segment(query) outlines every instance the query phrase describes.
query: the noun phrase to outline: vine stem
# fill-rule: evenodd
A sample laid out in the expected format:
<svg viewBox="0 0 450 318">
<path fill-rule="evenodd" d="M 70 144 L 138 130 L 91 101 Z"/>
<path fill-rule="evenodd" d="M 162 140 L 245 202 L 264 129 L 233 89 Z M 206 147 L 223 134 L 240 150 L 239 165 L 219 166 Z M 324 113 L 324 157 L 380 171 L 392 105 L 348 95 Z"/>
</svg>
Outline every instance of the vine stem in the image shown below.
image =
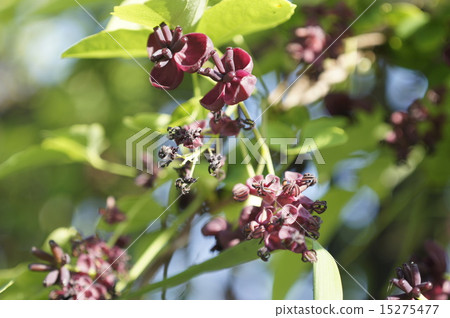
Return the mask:
<svg viewBox="0 0 450 318">
<path fill-rule="evenodd" d="M 258 140 L 262 140 L 261 153 L 262 157 L 264 158 L 267 169 L 269 173 L 270 174 L 274 174 L 275 176 L 275 171 L 270 153 L 269 147 L 267 145 L 265 141 L 255 123 L 255 124 L 252 129 L 256 139 Z M 243 113 L 246 118 L 247 119 L 251 120 L 248 110 L 243 102 L 240 102 L 239 105 L 240 106 Z"/>
<path fill-rule="evenodd" d="M 239 144 L 242 154 L 244 159 L 248 157 L 249 155 L 248 151 L 245 146 L 242 140 L 242 133 L 240 133 Z M 256 176 L 255 171 L 253 167 L 250 162 L 246 164 L 246 169 L 248 174 L 250 178 Z"/>
</svg>

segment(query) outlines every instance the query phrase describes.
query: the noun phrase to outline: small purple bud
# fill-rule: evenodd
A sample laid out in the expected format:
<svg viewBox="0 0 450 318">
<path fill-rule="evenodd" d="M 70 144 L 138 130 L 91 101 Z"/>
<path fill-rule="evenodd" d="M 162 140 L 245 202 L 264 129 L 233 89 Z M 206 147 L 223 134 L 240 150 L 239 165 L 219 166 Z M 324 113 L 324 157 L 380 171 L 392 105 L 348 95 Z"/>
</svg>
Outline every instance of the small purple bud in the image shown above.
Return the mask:
<svg viewBox="0 0 450 318">
<path fill-rule="evenodd" d="M 233 195 L 233 199 L 237 201 L 242 202 L 248 199 L 250 191 L 250 190 L 246 185 L 239 183 L 234 186 L 232 191 Z"/>
</svg>

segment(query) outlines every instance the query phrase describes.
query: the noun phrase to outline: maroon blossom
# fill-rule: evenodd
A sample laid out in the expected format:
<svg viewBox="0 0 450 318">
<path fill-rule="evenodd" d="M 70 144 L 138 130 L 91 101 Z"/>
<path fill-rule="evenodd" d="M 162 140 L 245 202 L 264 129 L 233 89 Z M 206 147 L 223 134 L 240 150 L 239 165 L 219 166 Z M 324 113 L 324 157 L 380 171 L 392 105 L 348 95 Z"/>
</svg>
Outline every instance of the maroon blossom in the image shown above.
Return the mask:
<svg viewBox="0 0 450 318">
<path fill-rule="evenodd" d="M 215 112 L 220 111 L 225 104 L 230 105 L 234 105 L 249 98 L 255 88 L 256 82 L 256 77 L 251 74 L 253 67 L 252 57 L 245 51 L 239 48 L 228 48 L 221 60 L 215 51 L 212 55 L 216 67 L 213 69 L 208 68 L 199 70 L 199 74 L 207 76 L 217 82 L 216 86 L 201 99 L 200 103 L 207 109 Z"/>
<path fill-rule="evenodd" d="M 153 33 L 148 37 L 147 48 L 148 54 L 151 61 L 156 63 L 151 72 L 150 77 L 150 81 L 154 87 L 169 90 L 175 89 L 183 81 L 184 72 L 194 73 L 198 71 L 203 64 L 208 59 L 213 48 L 213 43 L 205 34 L 197 33 L 192 33 L 183 35 L 181 26 L 176 27 L 175 30 L 170 30 L 166 24 L 162 23 L 159 27 L 155 27 Z"/>
<path fill-rule="evenodd" d="M 295 253 L 302 254 L 302 260 L 306 262 L 315 262 L 317 258 L 314 250 L 309 250 L 305 242 L 306 236 L 317 240 L 322 220 L 318 215 L 312 213 L 323 213 L 327 207 L 326 201 L 314 201 L 302 194 L 303 191 L 317 182 L 316 178 L 311 174 L 303 174 L 287 171 L 282 185 L 278 177 L 270 174 L 266 176 L 259 175 L 248 179 L 246 184 L 236 184 L 233 189 L 233 196 L 236 201 L 245 201 L 249 194 L 260 197 L 262 201 L 261 206 L 247 206 L 242 209 L 239 221 L 239 228 L 245 239 L 258 239 L 264 242 L 264 246 L 258 250 L 257 254 L 265 261 L 269 260 L 270 252 L 280 249 L 289 250 Z M 215 235 L 220 243 L 219 232 L 230 232 L 230 225 L 223 219 L 211 221 L 210 226 L 215 225 L 219 230 L 211 230 L 206 233 L 204 227 L 203 234 L 208 235 Z"/>
<path fill-rule="evenodd" d="M 288 53 L 298 62 L 304 61 L 309 64 L 315 61 L 320 55 L 324 49 L 326 44 L 326 35 L 322 28 L 319 26 L 314 25 L 301 28 L 297 28 L 295 31 L 295 38 L 292 42 L 288 44 L 287 49 Z"/>
<path fill-rule="evenodd" d="M 396 272 L 397 278 L 391 279 L 391 283 L 404 292 L 402 294 L 394 295 L 387 297 L 388 300 L 410 300 L 417 299 L 425 292 L 429 290 L 433 287 L 432 283 L 427 281 L 423 282 L 422 281 L 421 275 L 417 264 L 410 262 L 411 263 L 406 263 L 401 267 L 396 268 Z"/>
<path fill-rule="evenodd" d="M 209 123 L 211 130 L 213 134 L 219 134 L 220 136 L 224 136 L 228 137 L 231 136 L 237 136 L 239 133 L 241 129 L 242 125 L 240 120 L 238 119 L 233 120 L 229 116 L 222 114 L 221 114 L 219 118 L 211 118 Z"/>
<path fill-rule="evenodd" d="M 202 120 L 183 127 L 177 126 L 179 127 L 168 127 L 168 137 L 170 140 L 174 140 L 177 145 L 182 145 L 187 148 L 192 149 L 198 148 L 203 145 L 202 140 L 202 136 L 201 134 L 206 125 L 206 120 Z"/>
<path fill-rule="evenodd" d="M 116 204 L 116 200 L 111 196 L 110 195 L 107 199 L 106 204 L 106 208 L 100 208 L 99 210 L 99 214 L 103 216 L 102 217 L 105 222 L 109 224 L 114 224 L 122 222 L 126 219 L 126 215 L 121 211 L 119 209 Z"/>
<path fill-rule="evenodd" d="M 49 254 L 44 251 L 37 248 L 33 246 L 31 251 L 33 255 L 42 260 L 46 261 L 47 263 L 36 263 L 28 265 L 31 271 L 36 271 L 49 272 L 43 282 L 43 286 L 48 287 L 56 284 L 60 284 L 62 286 L 66 286 L 69 284 L 70 276 L 70 272 L 65 265 L 70 263 L 70 256 L 66 253 L 64 253 L 63 249 L 54 241 L 50 239 L 49 243 L 52 254 Z"/>
<path fill-rule="evenodd" d="M 210 250 L 215 251 L 215 250 L 220 251 L 232 247 L 238 244 L 242 239 L 242 235 L 240 231 L 236 230 L 233 231 L 230 223 L 228 223 L 223 217 L 218 217 L 213 219 L 203 226 L 202 230 L 202 234 L 206 236 L 214 236 L 216 239 L 216 245 Z"/>
<path fill-rule="evenodd" d="M 127 276 L 129 258 L 123 249 L 117 246 L 110 247 L 102 240 L 97 237 L 90 237 L 83 240 L 73 242 L 72 250 L 72 254 L 76 259 L 76 266 L 70 269 L 65 265 L 70 263 L 70 257 L 54 241 L 50 241 L 50 246 L 52 255 L 36 248 L 32 248 L 32 253 L 39 258 L 49 263 L 47 264 L 30 264 L 29 269 L 35 271 L 48 271 L 49 273 L 44 281 L 44 286 L 58 285 L 61 288 L 50 291 L 49 299 L 112 299 L 116 294 L 115 289 L 115 285 L 119 277 Z"/>
<path fill-rule="evenodd" d="M 254 195 L 259 196 L 263 199 L 263 202 L 269 204 L 274 202 L 279 193 L 281 186 L 279 177 L 270 174 L 265 177 L 260 175 L 247 179 L 247 185 L 250 190 L 250 194 Z"/>
<path fill-rule="evenodd" d="M 416 256 L 411 259 L 418 263 L 421 275 L 433 284 L 433 289 L 424 292 L 424 296 L 430 300 L 446 300 L 450 299 L 450 280 L 446 274 L 449 262 L 447 254 L 444 248 L 434 241 L 427 240 L 424 245 L 425 254 L 418 257 Z"/>
<path fill-rule="evenodd" d="M 246 185 L 242 184 L 237 184 L 233 187 L 232 191 L 234 200 L 241 202 L 245 201 L 247 200 L 249 196 L 250 190 Z"/>
</svg>

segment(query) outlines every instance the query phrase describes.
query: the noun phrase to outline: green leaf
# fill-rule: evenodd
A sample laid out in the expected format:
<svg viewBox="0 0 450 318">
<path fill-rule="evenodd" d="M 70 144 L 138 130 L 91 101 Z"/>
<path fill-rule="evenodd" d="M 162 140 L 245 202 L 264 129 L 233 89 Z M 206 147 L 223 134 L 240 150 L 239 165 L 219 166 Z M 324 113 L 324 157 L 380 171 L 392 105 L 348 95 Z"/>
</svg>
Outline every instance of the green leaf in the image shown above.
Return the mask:
<svg viewBox="0 0 450 318">
<path fill-rule="evenodd" d="M 313 264 L 314 278 L 314 300 L 342 300 L 343 296 L 342 285 L 339 271 L 336 262 L 329 252 L 322 247 L 316 240 L 312 241 L 313 248 L 317 254 L 317 261 Z"/>
<path fill-rule="evenodd" d="M 55 131 L 48 132 L 48 137 L 43 141 L 42 146 L 44 148 L 62 152 L 75 161 L 89 161 L 93 158 L 97 158 L 106 148 L 106 142 L 104 138 L 104 131 L 102 126 L 98 124 L 92 124 L 90 125 L 75 125 L 67 129 L 63 129 Z"/>
<path fill-rule="evenodd" d="M 348 137 L 343 129 L 341 128 L 344 124 L 345 120 L 338 118 L 328 118 L 324 117 L 311 121 L 307 122 L 301 132 L 301 140 L 298 147 L 288 149 L 288 154 L 293 155 L 305 154 L 311 150 L 304 142 L 306 138 L 312 138 L 315 144 L 319 150 L 333 147 L 347 143 Z"/>
<path fill-rule="evenodd" d="M 257 251 L 259 243 L 258 240 L 251 240 L 239 244 L 232 248 L 226 250 L 217 256 L 202 263 L 190 267 L 181 273 L 156 283 L 147 286 L 135 293 L 131 294 L 131 298 L 137 297 L 151 291 L 165 287 L 167 288 L 176 286 L 184 283 L 195 277 L 208 272 L 216 271 L 232 267 L 252 261 L 258 258 Z"/>
<path fill-rule="evenodd" d="M 146 30 L 132 30 L 120 29 L 122 30 L 108 31 L 103 31 L 85 38 L 71 47 L 62 54 L 62 58 L 114 58 L 118 57 L 123 58 L 132 58 L 147 57 L 146 44 L 150 31 Z"/>
<path fill-rule="evenodd" d="M 64 249 L 65 248 L 69 250 L 70 250 L 71 246 L 70 245 L 70 240 L 77 235 L 78 231 L 73 227 L 69 227 L 71 228 L 58 228 L 56 229 L 48 235 L 41 247 L 44 251 L 50 252 L 50 248 L 48 242 L 51 240 L 55 241 L 58 244 Z"/>
<path fill-rule="evenodd" d="M 287 0 L 223 0 L 214 6 L 206 10 L 202 18 L 199 23 L 196 31 L 207 34 L 213 41 L 217 47 L 229 41 L 236 35 L 244 35 L 272 28 L 288 20 L 293 14 L 296 6 Z"/>
<path fill-rule="evenodd" d="M 48 149 L 44 149 L 38 146 L 33 146 L 33 147 L 17 153 L 12 156 L 4 162 L 0 164 L 0 179 L 12 174 L 30 169 L 57 164 L 70 163 L 69 157 L 62 153 L 57 151 Z"/>
<path fill-rule="evenodd" d="M 172 116 L 172 120 L 169 126 L 181 126 L 191 124 L 195 122 L 195 120 L 201 120 L 207 118 L 209 111 L 204 108 L 199 102 L 199 98 L 194 97 L 189 100 L 185 102 L 180 105 L 173 111 Z"/>
<path fill-rule="evenodd" d="M 28 263 L 22 263 L 13 268 L 5 269 L 0 270 L 0 280 L 1 290 L 5 291 L 4 287 L 8 286 L 6 292 L 0 294 L 1 300 L 15 300 L 24 299 L 28 300 L 41 299 L 48 299 L 49 289 L 44 288 L 42 285 L 42 281 L 44 280 L 46 273 L 33 272 L 28 269 Z M 12 280 L 15 283 L 10 284 Z"/>
<path fill-rule="evenodd" d="M 387 16 L 387 20 L 390 25 L 394 28 L 396 35 L 402 38 L 406 38 L 415 33 L 415 31 L 427 23 L 430 19 L 429 15 L 414 5 L 409 3 L 396 3 L 392 4 L 392 8 Z"/>
<path fill-rule="evenodd" d="M 140 24 L 152 28 L 158 25 L 162 22 L 165 22 L 172 27 L 179 25 L 183 28 L 186 34 L 198 21 L 201 17 L 206 7 L 207 0 L 152 0 L 142 4 L 128 5 L 115 7 L 112 14 L 124 20 Z"/>
<path fill-rule="evenodd" d="M 276 300 L 280 300 L 285 299 L 287 294 L 296 281 L 301 278 L 301 275 L 307 273 L 311 268 L 311 264 L 301 261 L 301 254 L 292 253 L 291 251 L 280 251 L 279 253 L 275 253 L 271 256 L 271 260 L 270 267 L 272 268 L 274 276 L 272 294 L 272 299 Z M 289 269 L 290 270 L 286 270 L 286 264 L 290 264 Z"/>
<path fill-rule="evenodd" d="M 0 287 L 0 294 L 4 292 L 6 290 L 15 283 L 14 282 L 12 279 L 11 281 L 10 281 L 6 284 Z"/>
<path fill-rule="evenodd" d="M 165 21 L 165 19 L 160 15 L 161 11 L 159 11 L 155 8 L 151 8 L 144 4 L 133 4 L 135 5 L 115 6 L 112 15 L 113 15 L 123 20 L 135 23 L 152 28 L 156 26 Z M 160 2 L 165 2 L 163 1 L 157 1 Z"/>
<path fill-rule="evenodd" d="M 148 112 L 144 113 L 140 113 L 133 116 L 128 116 L 123 119 L 124 125 L 132 130 L 139 131 L 145 128 L 149 128 L 155 131 L 165 132 L 167 131 L 167 127 L 171 120 L 171 115 L 158 113 L 153 113 Z"/>
</svg>

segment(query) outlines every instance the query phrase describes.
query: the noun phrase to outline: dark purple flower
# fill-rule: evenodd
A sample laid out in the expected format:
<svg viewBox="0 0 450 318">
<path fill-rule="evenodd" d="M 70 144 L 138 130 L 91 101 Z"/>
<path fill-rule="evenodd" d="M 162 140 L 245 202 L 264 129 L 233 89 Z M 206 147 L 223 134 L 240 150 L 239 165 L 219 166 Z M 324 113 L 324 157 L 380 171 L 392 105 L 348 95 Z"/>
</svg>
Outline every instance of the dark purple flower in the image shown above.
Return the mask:
<svg viewBox="0 0 450 318">
<path fill-rule="evenodd" d="M 444 248 L 434 241 L 429 240 L 424 243 L 424 249 L 426 254 L 420 257 L 415 256 L 411 259 L 418 263 L 421 275 L 433 284 L 433 288 L 430 290 L 423 293 L 425 297 L 430 300 L 446 300 L 450 299 L 450 281 L 445 273 L 447 272 L 449 263 L 447 254 Z"/>
<path fill-rule="evenodd" d="M 168 133 L 168 137 L 170 140 L 174 140 L 177 145 L 182 145 L 187 148 L 192 149 L 198 148 L 203 145 L 202 138 L 203 138 L 201 134 L 206 125 L 206 120 L 202 120 L 183 127 L 177 126 L 179 127 L 168 127 L 167 129 Z"/>
<path fill-rule="evenodd" d="M 233 120 L 229 116 L 225 115 L 222 114 L 219 119 L 213 118 L 212 117 L 209 123 L 212 133 L 217 134 L 221 136 L 237 136 L 242 128 L 242 124 L 240 120 L 238 119 Z"/>
<path fill-rule="evenodd" d="M 202 230 L 202 234 L 206 236 L 214 236 L 216 239 L 216 245 L 210 250 L 215 251 L 215 250 L 220 251 L 224 250 L 239 244 L 242 239 L 242 236 L 239 231 L 233 230 L 231 226 L 223 217 L 218 217 L 213 219 L 203 226 Z"/>
<path fill-rule="evenodd" d="M 303 174 L 286 171 L 282 186 L 278 177 L 271 175 L 264 176 L 260 175 L 248 179 L 246 185 L 238 184 L 233 190 L 234 197 L 245 197 L 248 192 L 263 199 L 260 207 L 248 206 L 243 209 L 239 220 L 239 226 L 243 232 L 246 239 L 262 239 L 265 246 L 258 251 L 258 255 L 265 261 L 269 260 L 270 252 L 279 249 L 286 249 L 296 253 L 302 254 L 302 260 L 306 262 L 313 262 L 317 260 L 315 252 L 308 249 L 305 243 L 305 237 L 318 238 L 322 221 L 320 217 L 311 213 L 323 213 L 327 207 L 325 201 L 314 201 L 302 194 L 303 191 L 317 182 L 316 178 L 310 173 Z"/>
<path fill-rule="evenodd" d="M 62 250 L 62 248 L 54 241 L 50 239 L 49 243 L 52 255 L 49 254 L 35 247 L 33 247 L 31 251 L 33 255 L 44 261 L 48 262 L 48 264 L 35 263 L 29 265 L 29 269 L 33 271 L 42 271 L 49 272 L 43 282 L 43 286 L 48 287 L 56 284 L 60 284 L 62 286 L 67 286 L 69 282 L 70 278 L 70 272 L 65 265 L 70 263 L 70 256 Z"/>
<path fill-rule="evenodd" d="M 102 217 L 105 222 L 109 224 L 114 224 L 122 222 L 126 220 L 126 216 L 123 212 L 119 210 L 116 204 L 114 197 L 110 196 L 108 196 L 106 204 L 106 208 L 100 208 L 99 210 L 99 214 L 103 216 Z"/>
<path fill-rule="evenodd" d="M 182 28 L 178 26 L 174 30 L 170 30 L 166 24 L 162 23 L 159 27 L 155 27 L 153 33 L 148 37 L 147 48 L 148 54 L 151 60 L 156 63 L 151 72 L 150 77 L 150 81 L 154 87 L 169 90 L 175 89 L 183 81 L 184 72 L 194 73 L 198 71 L 205 61 L 209 58 L 214 46 L 211 40 L 205 34 L 197 33 L 191 33 L 183 36 Z"/>
<path fill-rule="evenodd" d="M 217 53 L 213 52 L 212 56 L 216 67 L 213 69 L 208 68 L 199 70 L 200 74 L 210 77 L 217 82 L 216 86 L 201 99 L 200 103 L 207 109 L 214 112 L 218 112 L 225 104 L 230 105 L 234 105 L 249 98 L 255 88 L 256 82 L 256 77 L 251 74 L 253 67 L 252 57 L 245 51 L 239 48 L 228 48 L 221 60 Z"/>
<path fill-rule="evenodd" d="M 391 283 L 400 289 L 404 292 L 403 294 L 393 295 L 386 298 L 389 300 L 410 300 L 419 298 L 423 292 L 430 290 L 433 286 L 431 282 L 422 282 L 421 274 L 416 263 L 410 262 L 411 263 L 406 263 L 401 267 L 396 268 L 396 272 L 397 278 L 391 279 Z"/>
<path fill-rule="evenodd" d="M 247 180 L 247 186 L 250 190 L 250 194 L 258 196 L 262 198 L 264 203 L 269 204 L 273 203 L 278 195 L 281 188 L 280 181 L 279 177 L 270 174 L 265 177 L 261 175 L 258 175 Z"/>
</svg>

